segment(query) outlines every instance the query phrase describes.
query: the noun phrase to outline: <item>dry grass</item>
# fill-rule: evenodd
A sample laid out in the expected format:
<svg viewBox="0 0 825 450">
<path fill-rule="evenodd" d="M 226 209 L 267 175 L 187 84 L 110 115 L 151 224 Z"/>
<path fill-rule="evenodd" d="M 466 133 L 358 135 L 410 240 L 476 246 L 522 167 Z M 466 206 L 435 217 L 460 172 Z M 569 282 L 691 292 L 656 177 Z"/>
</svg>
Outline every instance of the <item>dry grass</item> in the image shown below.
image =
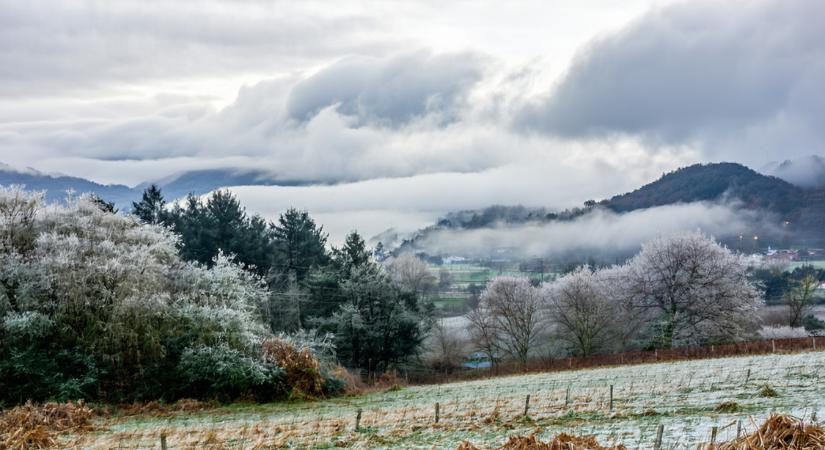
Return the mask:
<svg viewBox="0 0 825 450">
<path fill-rule="evenodd" d="M 41 405 L 35 405 L 30 402 L 2 412 L 0 416 L 0 448 L 9 450 L 38 449 L 52 448 L 57 446 L 57 438 L 60 434 L 84 432 L 91 429 L 91 419 L 94 415 L 94 411 L 81 401 L 76 403 L 48 403 Z"/>
<path fill-rule="evenodd" d="M 120 405 L 115 408 L 117 413 L 123 416 L 138 416 L 155 417 L 179 413 L 187 413 L 208 411 L 217 407 L 218 403 L 206 402 L 193 399 L 180 399 L 177 402 L 170 404 L 153 401 L 142 403 L 136 403 L 124 405 Z"/>
<path fill-rule="evenodd" d="M 753 433 L 732 441 L 708 447 L 717 450 L 820 450 L 825 449 L 825 430 L 820 426 L 810 424 L 806 425 L 802 420 L 786 415 L 772 415 Z"/>
<path fill-rule="evenodd" d="M 815 425 L 805 425 L 802 420 L 786 415 L 772 415 L 753 433 L 731 441 L 715 445 L 706 444 L 699 447 L 705 450 L 820 450 L 825 449 L 825 431 L 822 427 Z M 497 450 L 626 450 L 625 446 L 618 444 L 611 447 L 602 446 L 592 437 L 583 437 L 560 433 L 550 441 L 544 442 L 538 439 L 535 434 L 528 436 L 512 436 Z M 456 450 L 482 450 L 466 440 Z"/>
<path fill-rule="evenodd" d="M 277 338 L 263 342 L 264 359 L 284 369 L 287 384 L 292 387 L 291 394 L 293 398 L 311 399 L 323 396 L 323 378 L 320 371 L 320 364 L 318 360 L 309 348 L 297 349 L 293 343 L 283 339 Z"/>
<path fill-rule="evenodd" d="M 733 401 L 728 401 L 720 404 L 715 408 L 715 411 L 721 413 L 734 413 L 739 410 L 739 406 L 737 402 Z"/>
<path fill-rule="evenodd" d="M 497 449 L 499 450 L 627 450 L 623 445 L 618 445 L 610 447 L 602 446 L 592 437 L 580 437 L 565 433 L 561 433 L 548 442 L 544 442 L 538 439 L 535 435 L 525 436 L 511 436 L 505 444 Z M 456 450 L 483 450 L 466 441 L 465 440 Z"/>
</svg>

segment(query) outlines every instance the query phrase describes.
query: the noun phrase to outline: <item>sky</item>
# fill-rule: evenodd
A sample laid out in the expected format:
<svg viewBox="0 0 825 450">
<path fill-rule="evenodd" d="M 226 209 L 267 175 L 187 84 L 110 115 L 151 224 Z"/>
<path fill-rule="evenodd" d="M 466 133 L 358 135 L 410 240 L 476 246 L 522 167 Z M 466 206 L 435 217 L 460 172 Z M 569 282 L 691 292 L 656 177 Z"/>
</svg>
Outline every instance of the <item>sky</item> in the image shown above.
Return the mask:
<svg viewBox="0 0 825 450">
<path fill-rule="evenodd" d="M 503 203 L 563 208 L 630 190 L 678 167 L 698 162 L 736 161 L 758 169 L 770 162 L 825 152 L 825 3 L 818 0 L 690 1 L 647 0 L 439 1 L 286 2 L 249 0 L 139 1 L 3 0 L 0 4 L 0 163 L 83 177 L 100 182 L 134 185 L 188 170 L 208 168 L 254 168 L 270 172 L 275 179 L 303 181 L 318 185 L 302 187 L 245 187 L 233 189 L 251 211 L 273 217 L 290 205 L 310 210 L 335 238 L 356 227 L 368 236 L 389 227 L 411 231 L 448 211 Z"/>
</svg>

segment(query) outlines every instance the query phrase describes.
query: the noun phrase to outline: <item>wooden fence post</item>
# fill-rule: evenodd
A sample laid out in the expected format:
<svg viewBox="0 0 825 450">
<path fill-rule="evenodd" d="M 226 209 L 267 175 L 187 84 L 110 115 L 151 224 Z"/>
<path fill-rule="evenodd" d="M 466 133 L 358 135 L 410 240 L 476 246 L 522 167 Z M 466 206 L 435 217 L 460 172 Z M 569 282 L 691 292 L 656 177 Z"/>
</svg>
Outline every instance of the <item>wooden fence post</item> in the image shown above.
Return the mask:
<svg viewBox="0 0 825 450">
<path fill-rule="evenodd" d="M 570 393 L 570 388 L 569 384 L 566 391 L 565 402 L 565 407 L 568 407 L 569 403 Z"/>
<path fill-rule="evenodd" d="M 360 423 L 362 415 L 362 410 L 360 407 L 357 411 L 356 421 L 355 426 L 355 431 L 359 431 L 360 429 Z"/>
<path fill-rule="evenodd" d="M 609 410 L 612 411 L 613 409 L 613 398 L 614 386 L 611 384 L 609 388 Z"/>
<path fill-rule="evenodd" d="M 527 394 L 526 396 L 524 408 L 524 414 L 522 414 L 526 417 L 528 414 L 530 399 L 530 394 Z"/>
<path fill-rule="evenodd" d="M 740 418 L 737 423 L 737 430 L 736 437 L 738 440 L 741 434 L 742 423 L 742 419 Z"/>
<path fill-rule="evenodd" d="M 772 352 L 775 353 L 776 351 L 775 341 L 776 340 L 772 339 Z"/>
<path fill-rule="evenodd" d="M 717 436 L 718 428 L 717 426 L 713 426 L 711 432 L 711 439 L 710 441 L 712 447 L 715 443 L 716 438 Z"/>
<path fill-rule="evenodd" d="M 816 350 L 816 337 L 814 336 L 811 337 L 812 341 L 812 346 L 813 350 Z"/>
<path fill-rule="evenodd" d="M 163 450 L 167 450 L 167 443 L 166 436 L 165 432 L 161 432 L 160 437 L 161 449 Z"/>
<path fill-rule="evenodd" d="M 745 381 L 746 384 L 749 380 L 750 374 L 751 374 L 751 370 L 752 369 L 748 368 Z"/>
<path fill-rule="evenodd" d="M 439 421 L 440 405 L 437 401 L 435 404 L 435 423 L 438 423 Z"/>
<path fill-rule="evenodd" d="M 655 439 L 654 446 L 654 450 L 660 450 L 662 441 L 664 425 L 663 424 L 659 424 L 657 430 L 656 441 Z"/>
</svg>

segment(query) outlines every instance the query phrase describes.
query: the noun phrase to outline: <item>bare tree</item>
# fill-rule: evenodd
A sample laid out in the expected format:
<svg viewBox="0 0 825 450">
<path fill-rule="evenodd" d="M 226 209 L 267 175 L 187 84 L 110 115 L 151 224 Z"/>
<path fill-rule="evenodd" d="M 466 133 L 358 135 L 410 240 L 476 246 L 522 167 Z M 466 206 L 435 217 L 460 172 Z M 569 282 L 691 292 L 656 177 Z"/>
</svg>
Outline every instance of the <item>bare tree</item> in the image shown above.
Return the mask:
<svg viewBox="0 0 825 450">
<path fill-rule="evenodd" d="M 749 280 L 746 273 L 747 267 L 743 260 L 700 233 L 692 233 L 671 238 L 658 238 L 644 245 L 640 253 L 628 262 L 622 288 L 628 307 L 651 313 L 656 322 L 657 344 L 668 347 L 711 339 L 733 339 L 741 337 L 757 320 L 756 311 L 762 300 L 758 291 Z"/>
<path fill-rule="evenodd" d="M 493 317 L 480 307 L 476 307 L 468 312 L 465 317 L 469 320 L 467 328 L 471 340 L 476 350 L 486 355 L 491 362 L 494 369 L 497 369 L 500 351 L 498 330 L 495 325 Z"/>
<path fill-rule="evenodd" d="M 459 365 L 463 356 L 464 342 L 459 336 L 456 329 L 452 329 L 441 320 L 436 320 L 431 328 L 432 348 L 435 355 L 434 362 L 435 365 L 446 372 L 450 372 Z"/>
<path fill-rule="evenodd" d="M 395 284 L 404 289 L 417 295 L 426 292 L 434 287 L 437 279 L 431 272 L 426 263 L 412 253 L 407 252 L 387 262 L 385 267 L 391 279 Z"/>
<path fill-rule="evenodd" d="M 547 298 L 548 318 L 554 323 L 556 337 L 565 344 L 572 353 L 581 356 L 589 356 L 605 349 L 617 333 L 616 318 L 620 304 L 609 299 L 598 275 L 585 265 L 553 282 L 544 285 L 543 289 Z"/>
<path fill-rule="evenodd" d="M 0 186 L 0 251 L 15 251 L 19 253 L 26 253 L 34 247 L 35 234 L 33 230 L 36 215 L 41 206 L 44 194 L 40 192 L 28 192 L 18 185 L 12 185 L 7 187 Z"/>
<path fill-rule="evenodd" d="M 814 276 L 810 274 L 805 276 L 802 280 L 798 281 L 796 286 L 784 295 L 784 301 L 788 306 L 789 327 L 800 327 L 802 319 L 813 303 L 815 291 L 820 281 Z"/>
<path fill-rule="evenodd" d="M 511 357 L 526 365 L 530 351 L 538 341 L 540 329 L 542 300 L 540 290 L 531 285 L 529 279 L 509 276 L 500 276 L 491 280 L 481 297 L 479 306 L 476 313 L 481 315 L 485 325 L 491 328 L 494 333 L 496 347 Z"/>
</svg>

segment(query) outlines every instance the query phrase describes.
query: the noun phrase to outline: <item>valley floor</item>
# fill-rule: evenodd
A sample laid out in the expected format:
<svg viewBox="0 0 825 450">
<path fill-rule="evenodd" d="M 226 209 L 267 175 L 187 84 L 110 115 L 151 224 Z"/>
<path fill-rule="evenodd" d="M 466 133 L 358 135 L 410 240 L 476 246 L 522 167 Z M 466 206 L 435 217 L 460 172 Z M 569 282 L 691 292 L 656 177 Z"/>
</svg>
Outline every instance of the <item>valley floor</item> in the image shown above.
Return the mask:
<svg viewBox="0 0 825 450">
<path fill-rule="evenodd" d="M 339 446 L 354 448 L 420 448 L 455 449 L 464 439 L 485 447 L 502 445 L 508 435 L 537 433 L 544 439 L 562 431 L 582 435 L 595 435 L 603 443 L 621 442 L 629 448 L 652 448 L 658 424 L 664 424 L 663 448 L 696 448 L 697 443 L 710 441 L 711 427 L 719 427 L 718 441 L 735 438 L 740 419 L 744 433 L 753 431 L 771 412 L 787 413 L 809 420 L 814 415 L 825 420 L 825 352 L 807 352 L 650 364 L 515 376 L 440 385 L 417 386 L 363 396 L 297 404 L 233 405 L 202 413 L 156 417 L 112 418 L 100 423 L 101 431 L 78 437 L 67 437 L 65 444 L 81 448 L 160 448 L 160 434 L 166 434 L 169 448 L 329 448 Z M 363 410 L 359 431 L 354 429 L 358 409 Z M 609 386 L 613 385 L 613 411 L 609 410 Z M 527 394 L 531 396 L 527 419 L 523 414 Z M 439 402 L 439 423 L 434 423 L 435 403 Z"/>
</svg>

